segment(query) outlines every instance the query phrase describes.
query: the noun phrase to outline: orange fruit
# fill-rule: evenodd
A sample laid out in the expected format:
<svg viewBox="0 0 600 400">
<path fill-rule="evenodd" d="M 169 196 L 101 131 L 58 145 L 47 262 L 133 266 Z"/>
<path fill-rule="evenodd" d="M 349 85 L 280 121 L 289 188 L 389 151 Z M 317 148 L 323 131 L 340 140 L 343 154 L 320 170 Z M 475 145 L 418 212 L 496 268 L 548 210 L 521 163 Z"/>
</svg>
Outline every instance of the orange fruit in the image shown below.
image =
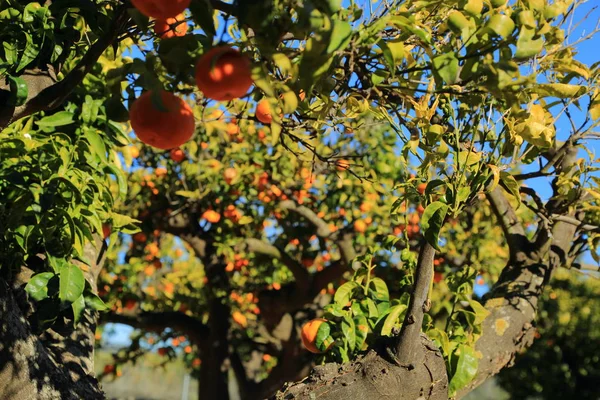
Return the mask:
<svg viewBox="0 0 600 400">
<path fill-rule="evenodd" d="M 206 220 L 211 223 L 216 223 L 220 221 L 221 215 L 217 212 L 213 210 L 207 210 L 202 214 L 202 218 Z"/>
<path fill-rule="evenodd" d="M 155 175 L 158 177 L 166 176 L 167 172 L 166 168 L 160 167 L 159 167 L 155 169 Z"/>
<path fill-rule="evenodd" d="M 302 342 L 306 349 L 313 353 L 317 354 L 322 353 L 316 346 L 316 339 L 319 328 L 326 320 L 322 318 L 318 318 L 310 321 L 303 325 L 301 332 L 301 336 Z M 334 344 L 332 343 L 330 346 Z"/>
<path fill-rule="evenodd" d="M 224 178 L 226 182 L 226 183 L 230 185 L 232 182 L 237 176 L 237 172 L 235 168 L 231 167 L 224 170 Z"/>
<path fill-rule="evenodd" d="M 138 243 L 143 243 L 147 241 L 147 235 L 143 232 L 139 232 L 133 235 L 133 240 Z"/>
<path fill-rule="evenodd" d="M 298 94 L 298 97 L 300 101 L 304 101 L 306 96 L 306 92 L 305 94 L 304 90 L 300 90 Z"/>
<path fill-rule="evenodd" d="M 115 371 L 115 366 L 111 364 L 104 366 L 103 374 L 109 374 Z"/>
<path fill-rule="evenodd" d="M 177 149 L 172 149 L 170 152 L 170 158 L 175 162 L 179 163 L 186 159 L 185 153 L 180 149 L 176 148 Z"/>
<path fill-rule="evenodd" d="M 244 96 L 248 91 L 253 82 L 251 76 L 251 67 L 250 60 L 234 48 L 227 46 L 220 46 L 212 49 L 205 53 L 199 60 L 196 66 L 195 77 L 198 88 L 203 92 L 206 97 L 219 101 L 227 101 Z"/>
<path fill-rule="evenodd" d="M 138 98 L 133 104 L 130 109 L 130 118 L 132 129 L 140 140 L 144 143 L 160 149 L 166 150 L 181 146 L 191 138 L 195 130 L 195 122 L 191 107 L 180 98 L 166 91 L 161 91 L 159 95 L 162 102 L 163 110 L 159 109 L 154 103 L 153 98 L 152 91 L 147 91 Z"/>
<path fill-rule="evenodd" d="M 247 318 L 239 311 L 235 311 L 232 315 L 233 320 L 239 325 L 245 328 L 247 325 Z"/>
<path fill-rule="evenodd" d="M 185 353 L 188 354 L 192 352 L 192 347 L 188 345 L 188 346 L 185 347 L 184 350 Z"/>
<path fill-rule="evenodd" d="M 344 171 L 350 168 L 350 163 L 346 160 L 338 160 L 336 163 L 336 169 L 339 171 Z"/>
<path fill-rule="evenodd" d="M 168 349 L 164 347 L 162 347 L 157 350 L 159 351 L 157 351 L 160 356 L 164 356 L 167 355 L 168 351 Z"/>
<path fill-rule="evenodd" d="M 367 223 L 363 220 L 358 220 L 354 222 L 354 230 L 360 233 L 364 233 L 367 229 Z"/>
<path fill-rule="evenodd" d="M 239 134 L 240 130 L 239 126 L 235 122 L 231 122 L 226 125 L 226 129 L 227 133 L 231 136 L 235 136 L 235 135 Z"/>
<path fill-rule="evenodd" d="M 443 280 L 443 274 L 440 272 L 436 272 L 438 271 L 434 272 L 433 282 L 436 283 L 438 283 Z"/>
<path fill-rule="evenodd" d="M 272 118 L 271 105 L 267 99 L 262 99 L 257 105 L 255 113 L 256 117 L 261 123 L 266 124 L 270 124 L 274 118 Z"/>
<path fill-rule="evenodd" d="M 269 362 L 272 358 L 272 356 L 268 354 L 263 354 L 262 359 L 265 362 Z"/>
<path fill-rule="evenodd" d="M 130 151 L 131 157 L 135 159 L 136 158 L 140 155 L 139 149 L 136 147 L 132 147 Z"/>
<path fill-rule="evenodd" d="M 111 226 L 108 224 L 103 224 L 102 226 L 103 234 L 103 238 L 105 239 L 109 237 L 111 233 Z"/>
<path fill-rule="evenodd" d="M 422 183 L 417 186 L 417 190 L 421 195 L 424 194 L 425 190 L 427 186 L 427 184 L 426 183 Z"/>
<path fill-rule="evenodd" d="M 195 358 L 192 362 L 192 366 L 197 368 L 198 367 L 201 365 L 201 359 L 197 358 Z"/>
<path fill-rule="evenodd" d="M 416 210 L 419 214 L 423 214 L 425 210 L 426 209 L 422 206 L 424 205 L 419 204 Z"/>
<path fill-rule="evenodd" d="M 156 19 L 154 27 L 154 31 L 161 39 L 165 39 L 184 36 L 188 30 L 188 26 L 185 20 L 185 16 L 182 14 L 180 14 L 175 17 L 164 19 Z"/>
<path fill-rule="evenodd" d="M 131 2 L 135 8 L 143 14 L 149 17 L 166 20 L 166 19 L 175 17 L 183 12 L 190 4 L 191 0 L 131 0 Z"/>
</svg>

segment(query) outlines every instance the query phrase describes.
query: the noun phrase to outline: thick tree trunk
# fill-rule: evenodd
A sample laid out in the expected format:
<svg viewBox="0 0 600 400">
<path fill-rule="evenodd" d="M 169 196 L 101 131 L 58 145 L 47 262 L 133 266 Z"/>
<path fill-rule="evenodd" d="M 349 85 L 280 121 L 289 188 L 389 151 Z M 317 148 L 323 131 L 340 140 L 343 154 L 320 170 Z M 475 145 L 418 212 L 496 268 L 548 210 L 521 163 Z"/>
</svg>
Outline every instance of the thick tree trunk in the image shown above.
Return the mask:
<svg viewBox="0 0 600 400">
<path fill-rule="evenodd" d="M 4 279 L 0 279 L 0 399 L 5 400 L 92 400 L 105 398 L 93 373 L 94 334 L 97 315 L 86 310 L 76 329 L 68 328 L 69 320 L 63 327 L 64 331 L 60 333 L 54 330 L 46 332 L 42 337 L 35 334 L 26 317 L 30 306 L 26 299 L 25 294 L 21 289 L 12 289 Z"/>
</svg>

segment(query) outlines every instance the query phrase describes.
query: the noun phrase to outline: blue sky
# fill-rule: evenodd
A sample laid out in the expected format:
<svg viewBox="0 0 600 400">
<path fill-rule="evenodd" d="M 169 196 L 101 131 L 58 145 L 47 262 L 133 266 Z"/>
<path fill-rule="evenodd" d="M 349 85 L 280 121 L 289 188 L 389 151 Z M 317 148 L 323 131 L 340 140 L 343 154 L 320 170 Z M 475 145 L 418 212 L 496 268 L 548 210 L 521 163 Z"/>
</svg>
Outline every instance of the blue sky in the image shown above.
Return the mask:
<svg viewBox="0 0 600 400">
<path fill-rule="evenodd" d="M 596 24 L 600 19 L 600 12 L 597 0 L 590 0 L 579 7 L 572 18 L 574 29 L 568 38 L 567 43 L 574 43 L 584 36 L 588 33 L 594 30 Z M 583 42 L 576 46 L 578 54 L 575 58 L 579 61 L 585 64 L 590 65 L 596 62 L 600 61 L 600 35 L 594 39 Z M 112 334 L 104 339 L 114 345 L 120 345 L 125 346 L 129 344 L 129 336 L 133 332 L 133 328 L 125 325 L 117 324 L 107 324 L 107 330 L 111 330 Z M 551 178 L 538 178 L 526 182 L 530 187 L 534 188 L 539 195 L 544 199 L 548 199 L 551 195 L 550 184 Z M 565 117 L 558 119 L 557 126 L 557 139 L 562 140 L 569 136 L 570 129 L 570 125 Z M 589 140 L 586 144 L 587 149 L 597 154 L 600 149 L 600 142 L 593 140 Z M 362 4 L 365 11 L 365 16 L 368 17 L 369 13 L 368 0 L 361 0 L 354 3 Z M 479 296 L 487 290 L 487 286 L 476 286 L 475 291 Z M 585 116 L 581 113 L 574 113 L 573 115 L 576 120 L 582 121 Z M 141 57 L 141 52 L 134 50 L 131 55 L 135 57 Z M 371 6 L 374 11 L 377 8 L 378 2 L 374 2 Z M 350 0 L 344 0 L 344 6 L 350 5 Z M 534 165 L 524 171 L 534 170 L 536 166 Z M 580 155 L 588 157 L 583 151 Z M 587 14 L 587 19 L 583 19 Z"/>
</svg>

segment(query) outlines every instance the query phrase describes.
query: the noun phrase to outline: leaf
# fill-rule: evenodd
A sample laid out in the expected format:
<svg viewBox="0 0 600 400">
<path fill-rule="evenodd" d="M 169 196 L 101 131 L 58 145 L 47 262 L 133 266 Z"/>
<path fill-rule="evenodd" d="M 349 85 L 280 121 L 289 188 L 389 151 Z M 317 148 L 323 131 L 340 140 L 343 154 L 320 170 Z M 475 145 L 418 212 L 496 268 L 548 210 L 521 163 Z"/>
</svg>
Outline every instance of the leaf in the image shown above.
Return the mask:
<svg viewBox="0 0 600 400">
<path fill-rule="evenodd" d="M 459 65 L 459 61 L 455 53 L 450 52 L 434 57 L 432 60 L 432 65 L 435 71 L 442 78 L 444 82 L 450 85 L 456 83 L 459 76 L 460 70 Z"/>
<path fill-rule="evenodd" d="M 512 33 L 514 31 L 515 25 L 514 21 L 508 16 L 503 14 L 494 14 L 489 20 L 486 27 L 497 35 L 505 39 L 509 37 Z"/>
<path fill-rule="evenodd" d="M 24 32 L 26 39 L 26 46 L 24 50 L 16 70 L 17 73 L 22 70 L 26 67 L 33 61 L 36 59 L 40 51 L 40 47 L 32 38 L 27 32 Z"/>
<path fill-rule="evenodd" d="M 20 77 L 7 76 L 10 85 L 11 95 L 10 99 L 9 104 L 13 106 L 20 106 L 24 104 L 27 99 L 28 95 L 28 89 L 26 81 Z"/>
<path fill-rule="evenodd" d="M 380 336 L 390 336 L 392 332 L 392 328 L 396 325 L 401 315 L 407 308 L 407 306 L 403 304 L 399 304 L 394 306 L 390 309 L 380 332 Z"/>
<path fill-rule="evenodd" d="M 456 391 L 464 387 L 473 380 L 477 372 L 478 364 L 479 361 L 473 348 L 466 345 L 460 345 L 456 351 L 458 358 L 455 372 L 451 379 L 449 386 L 449 395 L 453 397 Z"/>
<path fill-rule="evenodd" d="M 216 36 L 216 30 L 213 17 L 214 11 L 212 5 L 209 1 L 205 0 L 195 0 L 190 3 L 189 9 L 195 22 L 199 25 L 206 34 L 210 36 Z"/>
<path fill-rule="evenodd" d="M 354 324 L 356 328 L 355 333 L 356 340 L 354 348 L 358 351 L 362 350 L 369 332 L 369 328 L 367 320 L 364 315 L 358 315 L 354 317 Z"/>
<path fill-rule="evenodd" d="M 444 203 L 439 200 L 428 205 L 423 214 L 421 220 L 421 225 L 424 232 L 425 239 L 436 249 L 439 250 L 438 243 L 438 237 L 449 207 Z"/>
<path fill-rule="evenodd" d="M 83 295 L 80 295 L 71 305 L 73 311 L 74 319 L 74 325 L 77 325 L 85 308 L 85 304 L 84 297 Z"/>
<path fill-rule="evenodd" d="M 450 344 L 448 336 L 445 332 L 437 328 L 427 330 L 427 336 L 434 341 L 442 351 L 445 356 L 448 356 L 450 353 Z"/>
<path fill-rule="evenodd" d="M 535 30 L 523 26 L 518 37 L 516 51 L 514 57 L 517 58 L 528 58 L 536 55 L 540 53 L 543 49 L 544 41 L 542 37 L 537 39 L 533 39 L 535 32 Z"/>
<path fill-rule="evenodd" d="M 519 207 L 521 203 L 521 198 L 519 189 L 520 185 L 512 175 L 506 172 L 502 171 L 500 174 L 500 179 L 503 186 L 517 201 Z"/>
<path fill-rule="evenodd" d="M 567 84 L 553 83 L 551 84 L 542 84 L 538 85 L 534 88 L 534 92 L 538 94 L 541 97 L 554 97 L 562 99 L 575 98 L 582 96 L 586 91 L 586 86 Z"/>
<path fill-rule="evenodd" d="M 39 273 L 31 277 L 31 278 L 25 287 L 25 291 L 28 293 L 29 297 L 36 301 L 40 301 L 48 297 L 48 284 L 50 280 L 56 275 L 51 272 L 42 272 L 44 273 Z"/>
<path fill-rule="evenodd" d="M 338 20 L 332 20 L 333 26 L 331 33 L 330 40 L 326 50 L 326 54 L 331 54 L 346 47 L 350 41 L 352 37 L 352 28 L 349 22 Z"/>
<path fill-rule="evenodd" d="M 351 352 L 355 349 L 356 339 L 356 328 L 354 322 L 354 320 L 347 316 L 342 319 L 341 324 L 341 329 L 345 339 L 348 344 L 348 348 Z"/>
<path fill-rule="evenodd" d="M 489 190 L 486 191 L 491 192 L 498 186 L 500 179 L 500 171 L 499 167 L 492 164 L 487 164 L 488 168 L 492 171 L 493 178 L 492 179 L 492 183 L 488 189 Z"/>
<path fill-rule="evenodd" d="M 473 299 L 469 300 L 469 304 L 473 310 L 476 316 L 474 323 L 475 324 L 477 325 L 481 324 L 490 313 L 486 308 L 477 301 Z"/>
<path fill-rule="evenodd" d="M 286 91 L 286 92 L 282 94 L 283 110 L 284 113 L 287 114 L 293 113 L 297 108 L 298 106 L 298 99 L 296 95 L 293 91 Z"/>
<path fill-rule="evenodd" d="M 131 234 L 136 233 L 140 231 L 139 226 L 141 223 L 141 221 L 122 214 L 116 213 L 112 213 L 111 216 L 112 226 L 115 231 L 119 231 L 127 234 Z"/>
<path fill-rule="evenodd" d="M 67 263 L 62 265 L 59 271 L 59 297 L 62 302 L 71 303 L 75 302 L 83 292 L 85 285 L 85 281 L 83 273 L 80 268 L 73 264 Z"/>
<path fill-rule="evenodd" d="M 94 154 L 98 156 L 101 160 L 106 161 L 107 159 L 107 151 L 104 142 L 99 134 L 95 130 L 91 129 L 84 129 L 84 135 L 90 145 L 92 150 Z"/>
<path fill-rule="evenodd" d="M 467 150 L 463 150 L 459 152 L 458 159 L 459 164 L 461 168 L 465 166 L 466 165 L 469 167 L 478 163 L 481 159 L 481 153 L 479 152 L 471 151 Z"/>
<path fill-rule="evenodd" d="M 330 325 L 326 322 L 320 323 L 315 340 L 315 344 L 318 349 L 323 352 L 327 350 L 333 342 L 333 338 L 330 335 L 330 329 L 331 331 Z"/>
<path fill-rule="evenodd" d="M 389 301 L 389 293 L 387 285 L 383 279 L 376 277 L 371 279 L 369 286 L 369 292 L 371 293 L 371 297 L 378 301 L 385 301 L 385 302 Z"/>
<path fill-rule="evenodd" d="M 97 311 L 104 311 L 109 309 L 109 307 L 105 304 L 101 298 L 96 295 L 92 293 L 88 293 L 85 297 L 85 302 L 88 307 L 93 309 Z"/>
<path fill-rule="evenodd" d="M 353 281 L 349 281 L 340 286 L 336 291 L 334 298 L 334 302 L 342 307 L 346 306 L 346 305 L 350 300 L 353 296 L 353 291 L 360 287 L 357 283 Z"/>
<path fill-rule="evenodd" d="M 37 120 L 37 125 L 41 127 L 55 127 L 68 125 L 74 122 L 74 114 L 70 112 L 66 111 L 60 111 L 52 115 L 45 117 L 38 121 Z"/>
<path fill-rule="evenodd" d="M 378 45 L 382 50 L 383 55 L 386 61 L 391 68 L 392 74 L 396 68 L 403 60 L 405 56 L 405 50 L 403 41 L 399 39 L 393 40 L 379 40 Z"/>
<path fill-rule="evenodd" d="M 111 164 L 107 164 L 104 169 L 109 171 L 108 172 L 113 174 L 117 180 L 119 190 L 119 194 L 120 198 L 125 198 L 127 193 L 127 183 L 124 175 L 122 171 L 115 166 Z"/>
</svg>

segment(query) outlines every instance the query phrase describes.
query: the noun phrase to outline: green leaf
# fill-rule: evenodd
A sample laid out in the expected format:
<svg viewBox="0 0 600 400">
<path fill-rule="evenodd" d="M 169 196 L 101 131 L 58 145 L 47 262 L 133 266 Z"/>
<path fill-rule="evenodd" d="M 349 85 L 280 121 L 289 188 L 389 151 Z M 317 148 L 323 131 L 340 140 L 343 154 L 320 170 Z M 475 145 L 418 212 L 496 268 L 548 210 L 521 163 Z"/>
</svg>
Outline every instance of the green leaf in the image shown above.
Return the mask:
<svg viewBox="0 0 600 400">
<path fill-rule="evenodd" d="M 35 275 L 31 277 L 31 278 L 25 287 L 25 291 L 28 293 L 29 297 L 36 301 L 40 301 L 48 297 L 48 284 L 50 280 L 56 275 L 51 272 L 44 272 Z"/>
<path fill-rule="evenodd" d="M 391 68 L 392 74 L 395 70 L 398 65 L 404 60 L 405 54 L 404 41 L 397 39 L 393 40 L 379 40 L 378 45 L 382 50 L 383 54 L 386 61 Z"/>
<path fill-rule="evenodd" d="M 109 309 L 109 307 L 96 295 L 92 293 L 90 293 L 85 296 L 85 302 L 88 307 L 93 309 L 97 311 L 104 311 Z"/>
<path fill-rule="evenodd" d="M 353 291 L 360 287 L 355 281 L 349 281 L 340 286 L 336 291 L 334 298 L 334 302 L 344 308 L 353 296 Z"/>
<path fill-rule="evenodd" d="M 355 348 L 356 340 L 356 330 L 354 320 L 347 316 L 342 319 L 341 324 L 341 329 L 345 339 L 348 345 L 348 349 L 352 352 Z"/>
<path fill-rule="evenodd" d="M 125 198 L 127 193 L 127 183 L 123 172 L 114 165 L 110 164 L 106 164 L 104 168 L 114 175 L 117 180 L 119 190 L 119 194 L 120 198 Z"/>
<path fill-rule="evenodd" d="M 7 79 L 9 80 L 11 95 L 9 102 L 10 106 L 19 106 L 23 105 L 26 101 L 28 96 L 28 89 L 27 84 L 23 78 L 19 77 L 8 76 Z"/>
<path fill-rule="evenodd" d="M 515 25 L 514 21 L 508 16 L 503 14 L 496 14 L 491 16 L 486 26 L 486 28 L 490 30 L 499 36 L 505 39 L 509 37 L 512 33 L 514 31 Z"/>
<path fill-rule="evenodd" d="M 74 122 L 74 114 L 70 112 L 66 111 L 60 111 L 52 115 L 45 117 L 38 121 L 37 120 L 37 125 L 41 127 L 55 127 L 68 125 Z"/>
<path fill-rule="evenodd" d="M 73 303 L 80 297 L 83 292 L 85 285 L 85 281 L 83 273 L 80 268 L 73 264 L 66 264 L 62 265 L 59 271 L 59 297 L 62 302 Z"/>
<path fill-rule="evenodd" d="M 474 323 L 474 324 L 480 325 L 490 313 L 486 308 L 477 301 L 473 299 L 469 300 L 469 304 L 473 310 L 476 316 Z"/>
<path fill-rule="evenodd" d="M 371 297 L 378 301 L 382 301 L 386 302 L 389 301 L 389 292 L 386 284 L 384 280 L 380 278 L 376 277 L 371 279 L 369 286 L 369 290 Z"/>
<path fill-rule="evenodd" d="M 333 26 L 331 33 L 330 40 L 326 50 L 326 54 L 331 54 L 346 47 L 350 41 L 352 37 L 352 28 L 349 22 L 338 20 L 332 20 Z"/>
<path fill-rule="evenodd" d="M 115 231 L 119 231 L 127 234 L 131 234 L 136 233 L 140 231 L 139 226 L 142 222 L 126 215 L 115 213 L 111 213 L 112 226 Z"/>
<path fill-rule="evenodd" d="M 320 323 L 320 325 L 316 335 L 315 344 L 318 349 L 323 352 L 327 350 L 333 342 L 333 339 L 330 335 L 330 329 L 331 331 L 330 325 L 326 322 Z"/>
<path fill-rule="evenodd" d="M 543 49 L 544 41 L 542 37 L 536 38 L 538 39 L 533 39 L 535 34 L 535 30 L 522 26 L 517 42 L 516 47 L 516 52 L 514 56 L 516 58 L 528 58 L 536 55 L 540 53 Z"/>
<path fill-rule="evenodd" d="M 440 201 L 436 201 L 428 205 L 423 214 L 421 220 L 421 225 L 424 232 L 425 239 L 436 249 L 439 250 L 438 243 L 438 237 L 449 207 Z"/>
<path fill-rule="evenodd" d="M 519 183 L 516 180 L 510 173 L 501 170 L 500 175 L 500 180 L 504 188 L 518 201 L 519 207 L 521 203 L 521 198 L 519 189 L 520 187 Z"/>
<path fill-rule="evenodd" d="M 392 332 L 392 328 L 396 325 L 399 319 L 408 307 L 403 304 L 399 304 L 394 306 L 390 309 L 380 332 L 380 335 L 385 336 L 390 336 Z"/>
<path fill-rule="evenodd" d="M 448 336 L 445 332 L 437 328 L 427 330 L 427 335 L 442 351 L 445 356 L 448 356 L 450 353 L 450 344 Z"/>
<path fill-rule="evenodd" d="M 473 348 L 466 345 L 460 345 L 457 349 L 455 354 L 458 356 L 458 360 L 455 372 L 450 381 L 449 388 L 449 395 L 452 396 L 460 389 L 464 387 L 473 380 L 477 372 L 478 364 L 479 361 Z"/>
<path fill-rule="evenodd" d="M 73 311 L 74 319 L 74 325 L 77 325 L 85 308 L 85 304 L 84 297 L 83 295 L 80 295 L 71 305 Z"/>
<path fill-rule="evenodd" d="M 432 59 L 432 65 L 435 71 L 441 77 L 444 82 L 450 85 L 456 83 L 459 76 L 460 70 L 459 65 L 459 61 L 455 53 L 451 52 L 443 54 L 437 56 Z"/>
<path fill-rule="evenodd" d="M 216 36 L 216 30 L 213 17 L 214 10 L 210 2 L 206 0 L 195 0 L 190 3 L 189 9 L 195 22 L 199 25 L 206 34 L 210 36 Z"/>
<path fill-rule="evenodd" d="M 562 99 L 575 98 L 582 96 L 586 91 L 586 86 L 567 84 L 553 83 L 551 84 L 540 84 L 534 88 L 534 92 L 538 94 L 541 97 L 554 97 Z"/>
<path fill-rule="evenodd" d="M 40 51 L 40 48 L 37 42 L 33 40 L 31 36 L 26 32 L 24 32 L 26 39 L 26 46 L 24 50 L 16 70 L 17 73 L 22 70 L 26 67 L 33 61 L 36 59 Z"/>
<path fill-rule="evenodd" d="M 357 351 L 362 351 L 363 347 L 369 332 L 369 328 L 367 320 L 364 315 L 358 315 L 354 317 L 354 326 L 356 327 L 355 334 L 356 339 L 354 349 Z"/>
<path fill-rule="evenodd" d="M 84 135 L 90 145 L 92 150 L 94 154 L 100 158 L 101 160 L 106 161 L 107 159 L 107 151 L 104 142 L 101 137 L 97 132 L 92 129 L 84 129 Z"/>
</svg>

